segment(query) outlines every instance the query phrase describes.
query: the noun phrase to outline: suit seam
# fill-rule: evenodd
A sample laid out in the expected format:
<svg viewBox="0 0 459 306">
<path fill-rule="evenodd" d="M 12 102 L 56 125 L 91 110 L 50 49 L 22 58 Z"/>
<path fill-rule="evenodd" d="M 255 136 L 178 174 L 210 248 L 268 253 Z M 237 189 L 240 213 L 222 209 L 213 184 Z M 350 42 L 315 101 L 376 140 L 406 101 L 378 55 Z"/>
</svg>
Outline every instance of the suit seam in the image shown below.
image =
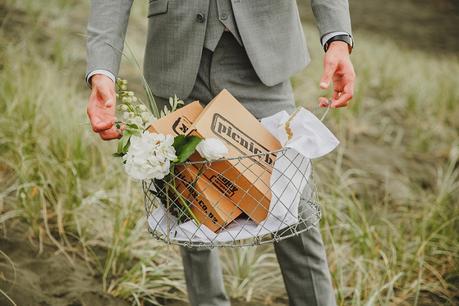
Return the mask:
<svg viewBox="0 0 459 306">
<path fill-rule="evenodd" d="M 309 273 L 309 277 L 311 281 L 313 293 L 314 305 L 319 306 L 317 300 L 318 293 L 316 289 L 316 281 L 311 269 L 309 268 L 307 272 L 308 275 Z M 303 239 L 303 235 L 300 235 L 300 238 L 303 249 L 306 248 L 306 245 Z M 308 267 L 311 267 L 310 263 L 310 259 L 309 256 L 305 256 L 307 261 Z M 324 306 L 323 304 L 322 306 Z"/>
</svg>

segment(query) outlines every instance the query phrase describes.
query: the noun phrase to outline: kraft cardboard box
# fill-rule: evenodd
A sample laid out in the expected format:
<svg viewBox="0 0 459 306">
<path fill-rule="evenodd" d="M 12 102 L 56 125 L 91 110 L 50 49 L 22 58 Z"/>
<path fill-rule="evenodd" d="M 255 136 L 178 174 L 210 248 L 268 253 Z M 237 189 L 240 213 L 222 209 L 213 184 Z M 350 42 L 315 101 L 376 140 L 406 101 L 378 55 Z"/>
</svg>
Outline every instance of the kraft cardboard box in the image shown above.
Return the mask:
<svg viewBox="0 0 459 306">
<path fill-rule="evenodd" d="M 193 213 L 200 222 L 205 225 L 211 230 L 215 232 L 225 227 L 241 214 L 242 212 L 207 179 L 203 177 L 196 178 L 198 175 L 198 170 L 192 166 L 186 166 L 177 168 L 176 177 L 177 175 L 176 183 L 178 191 L 182 194 L 184 198 L 188 200 L 190 206 Z"/>
<path fill-rule="evenodd" d="M 208 227 L 215 232 L 229 223 L 242 213 L 229 199 L 224 196 L 204 177 L 200 177 L 197 181 L 194 188 L 192 188 L 186 184 L 195 181 L 197 173 L 195 167 L 189 165 L 187 166 L 177 166 L 175 171 L 177 176 L 176 183 L 177 187 L 192 207 L 192 211 L 200 222 Z M 175 136 L 185 134 L 195 120 L 204 109 L 197 100 L 157 120 L 150 126 L 148 130 L 153 133 L 158 133 Z"/>
<path fill-rule="evenodd" d="M 204 171 L 204 176 L 209 180 L 236 205 L 258 224 L 267 217 L 271 198 L 270 181 L 272 171 L 277 154 L 271 152 L 281 149 L 281 144 L 271 133 L 262 126 L 260 122 L 233 97 L 227 90 L 223 90 L 203 110 L 190 128 L 188 133 L 198 135 L 204 138 L 217 138 L 223 141 L 230 151 L 226 157 L 240 157 L 246 155 L 261 154 L 257 157 L 218 161 L 212 163 L 210 168 Z M 199 154 L 194 154 L 191 159 L 200 160 Z"/>
<path fill-rule="evenodd" d="M 147 129 L 152 133 L 158 133 L 162 134 L 175 136 L 185 134 L 188 130 L 188 129 L 203 110 L 203 108 L 199 102 L 200 101 L 194 101 L 159 119 L 153 122 L 153 124 Z"/>
</svg>

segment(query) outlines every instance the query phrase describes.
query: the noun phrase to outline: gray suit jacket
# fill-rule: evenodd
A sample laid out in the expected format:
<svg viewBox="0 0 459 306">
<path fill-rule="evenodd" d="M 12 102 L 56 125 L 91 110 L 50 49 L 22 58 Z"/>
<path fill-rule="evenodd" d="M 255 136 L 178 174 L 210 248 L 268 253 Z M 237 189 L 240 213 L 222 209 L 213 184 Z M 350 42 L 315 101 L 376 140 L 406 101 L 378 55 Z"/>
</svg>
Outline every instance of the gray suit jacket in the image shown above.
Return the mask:
<svg viewBox="0 0 459 306">
<path fill-rule="evenodd" d="M 186 99 L 193 87 L 199 66 L 205 37 L 206 25 L 202 17 L 207 15 L 210 0 L 150 0 L 148 14 L 148 32 L 144 63 L 144 74 L 154 94 L 163 97 L 175 95 Z M 268 87 L 286 80 L 293 74 L 304 68 L 310 61 L 299 15 L 296 0 L 230 0 L 233 8 L 234 17 L 244 46 L 254 68 L 261 81 Z M 118 72 L 132 0 L 92 0 L 91 11 L 88 26 L 88 42 L 87 46 L 88 72 L 101 69 L 110 71 L 115 77 Z M 348 0 L 310 0 L 321 36 L 331 32 L 340 31 L 351 34 L 351 28 L 348 5 Z"/>
</svg>

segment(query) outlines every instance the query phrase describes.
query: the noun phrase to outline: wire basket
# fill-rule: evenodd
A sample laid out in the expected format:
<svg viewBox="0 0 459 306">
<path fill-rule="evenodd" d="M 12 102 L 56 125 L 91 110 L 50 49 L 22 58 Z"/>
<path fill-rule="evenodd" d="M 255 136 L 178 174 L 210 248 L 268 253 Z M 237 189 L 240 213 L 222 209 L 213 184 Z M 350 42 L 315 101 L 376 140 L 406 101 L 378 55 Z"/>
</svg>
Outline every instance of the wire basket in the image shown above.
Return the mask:
<svg viewBox="0 0 459 306">
<path fill-rule="evenodd" d="M 145 207 L 148 218 L 149 230 L 154 237 L 167 243 L 191 247 L 233 247 L 258 245 L 275 241 L 280 241 L 308 230 L 320 220 L 321 214 L 319 206 L 317 205 L 315 188 L 312 179 L 312 166 L 310 160 L 293 150 L 283 149 L 278 151 L 237 157 L 213 161 L 188 161 L 175 167 L 173 173 L 161 180 L 143 180 L 143 189 L 145 197 Z M 266 161 L 271 161 L 271 166 L 267 165 Z"/>
</svg>

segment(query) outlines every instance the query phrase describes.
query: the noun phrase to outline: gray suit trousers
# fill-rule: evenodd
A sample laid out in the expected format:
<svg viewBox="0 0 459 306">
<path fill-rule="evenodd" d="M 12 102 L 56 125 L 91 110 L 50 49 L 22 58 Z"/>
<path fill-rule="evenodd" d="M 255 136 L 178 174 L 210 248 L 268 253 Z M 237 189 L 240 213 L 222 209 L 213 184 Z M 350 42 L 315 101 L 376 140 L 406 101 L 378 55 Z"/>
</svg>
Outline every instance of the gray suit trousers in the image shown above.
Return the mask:
<svg viewBox="0 0 459 306">
<path fill-rule="evenodd" d="M 263 84 L 257 76 L 243 47 L 240 46 L 231 34 L 225 32 L 213 53 L 204 48 L 197 78 L 193 89 L 189 97 L 183 98 L 187 102 L 198 100 L 206 104 L 225 87 L 250 111 L 258 118 L 269 116 L 283 109 L 290 111 L 294 110 L 294 100 L 291 85 L 289 80 L 270 87 Z M 297 235 L 275 243 L 274 247 L 282 273 L 288 296 L 290 305 L 295 306 L 328 306 L 336 305 L 323 243 L 319 230 L 314 225 L 309 230 Z M 181 247 L 181 252 L 190 304 L 194 306 L 229 306 L 230 302 L 223 285 L 223 278 L 217 249 Z M 166 106 L 168 99 L 156 96 L 157 103 Z M 305 207 L 305 200 L 301 200 L 300 207 Z"/>
</svg>

